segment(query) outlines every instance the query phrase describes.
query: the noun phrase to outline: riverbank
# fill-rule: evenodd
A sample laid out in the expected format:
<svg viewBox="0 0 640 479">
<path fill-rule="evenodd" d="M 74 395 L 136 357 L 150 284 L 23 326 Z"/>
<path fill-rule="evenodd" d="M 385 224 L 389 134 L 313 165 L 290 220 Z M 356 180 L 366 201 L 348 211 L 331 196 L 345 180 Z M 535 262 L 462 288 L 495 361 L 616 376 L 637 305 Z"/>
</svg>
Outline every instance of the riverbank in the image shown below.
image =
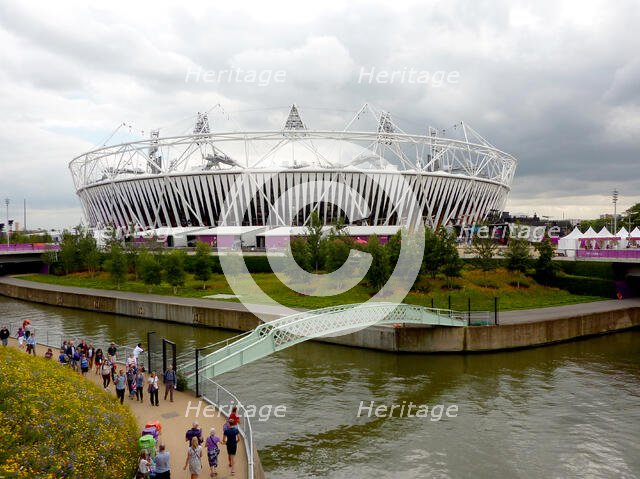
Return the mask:
<svg viewBox="0 0 640 479">
<path fill-rule="evenodd" d="M 470 305 L 472 310 L 480 311 L 493 310 L 496 297 L 501 311 L 570 305 L 615 298 L 613 282 L 607 279 L 560 276 L 557 281 L 570 282 L 572 293 L 568 289 L 539 284 L 531 277 L 519 272 L 512 272 L 502 268 L 486 272 L 466 267 L 452 284 L 444 277 L 421 277 L 412 290 L 407 293 L 403 302 L 422 306 L 466 311 Z M 134 274 L 129 274 L 126 280 L 117 285 L 107 272 L 78 272 L 65 275 L 34 274 L 22 276 L 26 280 L 55 285 L 95 289 L 188 298 L 218 300 L 222 302 L 238 303 L 241 299 L 228 283 L 224 274 L 214 274 L 205 282 L 197 280 L 188 272 L 183 285 L 175 290 L 166 282 L 156 285 L 147 285 Z M 275 274 L 268 272 L 251 273 L 251 278 L 268 297 L 286 307 L 312 310 L 341 304 L 367 302 L 372 296 L 371 288 L 363 281 L 344 292 L 330 296 L 318 296 L 301 294 L 288 288 Z M 241 293 L 242 303 L 260 302 L 260 297 L 252 298 L 249 290 Z"/>
<path fill-rule="evenodd" d="M 164 400 L 164 387 L 161 383 L 159 394 L 159 406 L 152 406 L 149 401 L 149 397 L 145 386 L 143 403 L 132 399 L 126 394 L 124 404 L 132 413 L 136 419 L 140 432 L 150 422 L 158 420 L 162 426 L 162 432 L 159 439 L 171 456 L 171 466 L 173 474 L 177 476 L 183 474 L 182 469 L 186 458 L 187 444 L 184 438 L 186 432 L 191 426 L 193 421 L 199 421 L 204 436 L 208 435 L 209 429 L 214 426 L 218 436 L 222 436 L 222 427 L 225 420 L 224 416 L 217 414 L 211 414 L 206 418 L 196 418 L 188 415 L 186 411 L 194 411 L 193 407 L 201 403 L 202 399 L 197 397 L 190 391 L 174 391 L 174 401 Z M 236 458 L 235 475 L 231 476 L 229 469 L 225 446 L 221 447 L 219 459 L 218 478 L 247 478 L 247 459 L 244 441 L 240 442 Z M 102 387 L 102 377 L 93 370 L 86 374 L 85 379 Z M 60 345 L 53 345 L 37 344 L 36 349 L 36 355 L 43 356 L 46 348 L 51 347 L 56 352 Z M 12 338 L 8 341 L 11 347 L 18 349 L 18 341 Z M 209 471 L 205 452 L 203 459 L 203 471 Z M 115 389 L 112 383 L 106 390 L 115 396 Z M 125 369 L 124 364 L 119 364 L 118 370 Z M 262 472 L 255 477 L 265 477 Z M 201 409 L 208 405 L 203 402 Z M 58 354 L 54 354 L 54 361 Z M 145 374 L 145 385 L 147 378 Z M 257 467 L 261 471 L 261 466 Z"/>
<path fill-rule="evenodd" d="M 499 313 L 499 326 L 447 327 L 405 327 L 375 326 L 343 336 L 316 339 L 320 341 L 389 352 L 408 353 L 465 353 L 527 348 L 631 329 L 640 326 L 640 300 L 617 300 Z M 228 302 L 62 286 L 27 281 L 3 276 L 0 280 L 0 294 L 13 298 L 53 305 L 200 326 L 248 332 L 261 322 L 241 304 Z M 267 320 L 279 318 L 284 312 L 275 307 L 263 306 L 262 310 Z"/>
</svg>

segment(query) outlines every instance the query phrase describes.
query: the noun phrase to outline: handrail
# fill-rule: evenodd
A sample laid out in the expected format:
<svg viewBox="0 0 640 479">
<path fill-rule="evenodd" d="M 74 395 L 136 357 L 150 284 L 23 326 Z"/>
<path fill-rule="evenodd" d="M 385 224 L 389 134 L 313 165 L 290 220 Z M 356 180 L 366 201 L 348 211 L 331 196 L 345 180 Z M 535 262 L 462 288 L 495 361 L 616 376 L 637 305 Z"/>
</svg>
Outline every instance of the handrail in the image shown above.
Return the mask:
<svg viewBox="0 0 640 479">
<path fill-rule="evenodd" d="M 92 344 L 95 350 L 102 349 L 106 357 L 108 348 L 112 341 L 103 342 L 87 336 L 78 337 L 71 333 L 65 333 L 59 330 L 52 328 L 43 328 L 31 326 L 30 330 L 36 334 L 36 345 L 40 345 L 46 347 L 54 348 L 59 351 L 64 340 L 69 339 L 74 341 L 76 345 L 83 340 L 88 344 Z M 135 346 L 123 345 L 114 343 L 117 349 L 126 353 L 124 358 L 119 360 L 124 363 L 130 352 L 133 352 Z M 11 337 L 15 337 L 18 328 L 23 326 L 21 322 L 8 322 L 7 324 L 11 333 Z M 147 350 L 139 354 L 138 362 L 143 364 L 147 354 L 151 354 Z M 59 344 L 53 344 L 53 337 L 59 337 Z M 43 341 L 43 334 L 46 339 Z"/>
<path fill-rule="evenodd" d="M 248 413 L 245 407 L 235 395 L 218 383 L 211 379 L 206 378 L 201 386 L 203 392 L 202 397 L 205 401 L 213 406 L 224 415 L 228 418 L 228 415 L 221 406 L 225 405 L 221 404 L 220 391 L 230 398 L 231 404 L 237 406 L 240 418 L 239 431 L 245 442 L 245 448 L 247 456 L 247 461 L 248 479 L 254 479 L 254 449 L 252 433 L 252 428 Z M 211 388 L 215 387 L 215 394 L 209 398 L 207 386 Z"/>
</svg>

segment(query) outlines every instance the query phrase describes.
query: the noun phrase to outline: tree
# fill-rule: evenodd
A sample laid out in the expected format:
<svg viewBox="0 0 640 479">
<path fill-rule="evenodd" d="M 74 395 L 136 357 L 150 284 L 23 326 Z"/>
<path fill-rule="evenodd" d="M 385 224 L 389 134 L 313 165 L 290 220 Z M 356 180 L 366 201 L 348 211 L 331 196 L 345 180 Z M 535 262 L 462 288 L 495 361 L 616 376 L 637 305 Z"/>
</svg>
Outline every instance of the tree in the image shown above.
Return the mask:
<svg viewBox="0 0 640 479">
<path fill-rule="evenodd" d="M 369 237 L 366 251 L 371 255 L 372 261 L 366 276 L 368 282 L 372 289 L 376 291 L 380 290 L 388 280 L 390 275 L 389 268 L 389 262 L 387 252 L 380 244 L 377 235 L 373 235 Z"/>
<path fill-rule="evenodd" d="M 144 251 L 138 255 L 136 267 L 137 274 L 143 282 L 143 283 L 149 287 L 149 292 L 151 292 L 153 286 L 161 284 L 162 278 L 162 267 L 156 255 L 152 254 L 148 251 Z"/>
<path fill-rule="evenodd" d="M 507 268 L 509 271 L 526 272 L 530 266 L 531 258 L 529 243 L 527 240 L 513 237 L 509 239 L 507 250 L 505 254 L 507 261 Z"/>
<path fill-rule="evenodd" d="M 490 238 L 482 238 L 476 235 L 473 240 L 471 248 L 472 253 L 475 257 L 474 261 L 479 268 L 484 272 L 490 271 L 496 269 L 496 261 L 493 259 L 498 249 L 498 245 Z"/>
<path fill-rule="evenodd" d="M 134 243 L 130 241 L 125 243 L 124 252 L 126 259 L 127 264 L 128 272 L 135 274 L 136 280 L 137 280 L 139 276 L 138 267 L 138 260 L 140 253 L 140 247 Z"/>
<path fill-rule="evenodd" d="M 429 228 L 425 228 L 424 253 L 422 263 L 422 270 L 426 273 L 433 279 L 435 278 L 442 265 L 442 258 L 441 243 L 437 234 Z"/>
<path fill-rule="evenodd" d="M 66 274 L 77 270 L 79 266 L 78 236 L 64 229 L 60 243 L 60 248 L 58 254 L 58 259 L 60 262 L 65 273 Z"/>
<path fill-rule="evenodd" d="M 308 225 L 307 226 L 307 240 L 312 268 L 317 272 L 322 266 L 322 256 L 321 249 L 323 240 L 322 233 L 323 224 L 319 216 L 317 211 L 313 211 L 310 216 Z"/>
<path fill-rule="evenodd" d="M 291 251 L 293 258 L 299 267 L 306 271 L 311 272 L 312 268 L 311 257 L 311 253 L 308 242 L 305 238 L 301 238 L 293 238 L 290 242 Z"/>
<path fill-rule="evenodd" d="M 186 276 L 184 264 L 185 254 L 183 251 L 175 250 L 164 257 L 164 265 L 165 279 L 173 288 L 174 295 L 176 294 L 179 287 L 184 285 Z"/>
<path fill-rule="evenodd" d="M 402 232 L 398 230 L 398 232 L 391 236 L 389 238 L 387 242 L 384 247 L 387 251 L 387 254 L 389 259 L 389 263 L 392 268 L 395 268 L 396 265 L 400 256 L 402 236 Z"/>
<path fill-rule="evenodd" d="M 537 246 L 537 248 L 539 255 L 535 263 L 536 279 L 543 284 L 547 284 L 556 277 L 558 266 L 553 260 L 555 249 L 547 236 Z"/>
<path fill-rule="evenodd" d="M 347 260 L 351 249 L 348 238 L 337 237 L 333 237 L 323 243 L 322 254 L 323 252 L 323 261 L 325 268 L 328 273 L 338 270 Z"/>
<path fill-rule="evenodd" d="M 118 289 L 120 289 L 121 284 L 126 281 L 127 269 L 127 261 L 121 244 L 116 241 L 111 241 L 108 246 L 109 248 L 104 265 L 105 270 L 109 272 L 112 281 L 116 283 Z"/>
<path fill-rule="evenodd" d="M 79 229 L 79 233 L 77 237 L 77 246 L 79 261 L 84 268 L 92 275 L 99 269 L 101 261 L 101 255 L 95 239 L 91 233 L 85 229 Z"/>
<path fill-rule="evenodd" d="M 441 253 L 441 272 L 446 276 L 449 289 L 453 283 L 453 278 L 460 277 L 463 265 L 462 260 L 460 259 L 456 244 L 454 235 L 450 234 L 443 228 L 441 228 L 438 233 L 439 249 Z"/>
<path fill-rule="evenodd" d="M 206 282 L 210 279 L 212 274 L 211 255 L 211 247 L 206 243 L 197 240 L 195 251 L 194 264 L 194 277 L 198 280 L 203 282 L 203 289 L 206 289 Z"/>
<path fill-rule="evenodd" d="M 640 203 L 637 203 L 631 207 L 625 212 L 625 216 L 623 220 L 625 225 L 630 226 L 630 231 L 637 226 L 640 226 Z"/>
</svg>

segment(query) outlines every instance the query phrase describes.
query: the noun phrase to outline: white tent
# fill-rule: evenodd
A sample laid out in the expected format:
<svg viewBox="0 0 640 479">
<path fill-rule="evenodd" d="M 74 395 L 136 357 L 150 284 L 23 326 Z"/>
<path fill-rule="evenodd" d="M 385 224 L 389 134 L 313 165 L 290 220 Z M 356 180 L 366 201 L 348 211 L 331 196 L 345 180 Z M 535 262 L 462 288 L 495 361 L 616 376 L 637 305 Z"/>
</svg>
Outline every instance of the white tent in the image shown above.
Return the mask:
<svg viewBox="0 0 640 479">
<path fill-rule="evenodd" d="M 582 235 L 582 238 L 586 239 L 590 239 L 597 238 L 598 233 L 591 227 L 589 227 L 587 231 Z"/>
<path fill-rule="evenodd" d="M 626 248 L 626 247 L 628 243 L 629 234 L 625 227 L 624 226 L 617 232 L 616 236 L 620 238 L 619 243 L 619 248 Z"/>
<path fill-rule="evenodd" d="M 608 229 L 604 227 L 597 233 L 596 238 L 601 239 L 613 239 L 614 235 L 610 233 Z"/>
<path fill-rule="evenodd" d="M 640 239 L 640 229 L 639 227 L 635 227 L 633 231 L 629 234 L 629 237 L 632 239 Z"/>
<path fill-rule="evenodd" d="M 576 226 L 569 234 L 559 239 L 557 247 L 558 251 L 564 251 L 566 256 L 575 257 L 575 250 L 579 248 L 579 240 L 584 236 Z"/>
</svg>

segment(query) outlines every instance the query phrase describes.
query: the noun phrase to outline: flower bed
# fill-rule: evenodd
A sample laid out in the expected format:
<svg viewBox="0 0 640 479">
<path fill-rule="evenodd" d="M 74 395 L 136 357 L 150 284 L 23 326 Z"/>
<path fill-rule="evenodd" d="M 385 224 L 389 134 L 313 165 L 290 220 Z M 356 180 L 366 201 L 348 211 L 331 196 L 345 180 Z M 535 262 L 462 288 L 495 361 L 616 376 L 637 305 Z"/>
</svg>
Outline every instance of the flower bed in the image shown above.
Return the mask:
<svg viewBox="0 0 640 479">
<path fill-rule="evenodd" d="M 0 348 L 0 477 L 31 478 L 84 478 L 119 479 L 133 477 L 137 464 L 137 424 L 131 412 L 97 386 L 53 361 L 29 356 L 12 348 Z"/>
</svg>

